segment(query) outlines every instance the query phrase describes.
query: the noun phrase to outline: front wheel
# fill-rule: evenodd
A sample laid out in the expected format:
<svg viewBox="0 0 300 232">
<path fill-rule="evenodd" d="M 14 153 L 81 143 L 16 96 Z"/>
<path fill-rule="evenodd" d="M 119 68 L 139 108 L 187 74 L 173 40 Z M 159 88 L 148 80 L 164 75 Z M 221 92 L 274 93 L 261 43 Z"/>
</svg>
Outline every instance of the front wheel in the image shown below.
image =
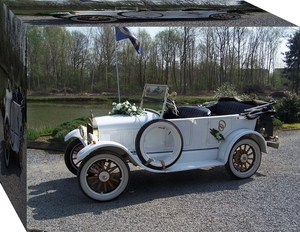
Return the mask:
<svg viewBox="0 0 300 232">
<path fill-rule="evenodd" d="M 241 179 L 248 178 L 254 174 L 258 169 L 260 165 L 262 156 L 261 150 L 259 146 L 254 140 L 250 139 L 241 139 L 234 145 L 231 151 L 226 164 L 225 163 L 226 170 L 227 170 L 229 174 L 234 175 L 233 176 Z"/>
<path fill-rule="evenodd" d="M 77 154 L 84 146 L 81 141 L 77 138 L 75 139 L 69 143 L 65 151 L 64 158 L 65 163 L 70 172 L 76 175 L 77 173 L 78 168 L 81 162 L 80 160 L 77 160 Z"/>
<path fill-rule="evenodd" d="M 99 153 L 95 152 L 85 158 L 82 162 L 78 170 L 77 179 L 78 177 L 79 186 L 82 192 L 88 197 L 97 201 L 108 201 L 116 198 L 123 193 L 126 189 L 129 182 L 130 176 L 129 167 L 125 159 L 121 156 L 109 152 L 105 152 Z"/>
</svg>

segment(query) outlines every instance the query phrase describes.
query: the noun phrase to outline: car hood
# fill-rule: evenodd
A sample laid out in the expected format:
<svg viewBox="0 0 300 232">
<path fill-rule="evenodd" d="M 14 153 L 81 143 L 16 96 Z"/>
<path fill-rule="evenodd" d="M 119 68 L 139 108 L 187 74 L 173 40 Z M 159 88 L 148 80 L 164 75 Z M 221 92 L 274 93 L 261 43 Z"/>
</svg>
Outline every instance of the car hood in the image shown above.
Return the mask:
<svg viewBox="0 0 300 232">
<path fill-rule="evenodd" d="M 143 115 L 136 115 L 132 116 L 126 115 L 113 115 L 98 117 L 94 118 L 94 123 L 93 128 L 97 127 L 101 131 L 118 129 L 117 130 L 139 129 L 145 123 L 154 119 L 159 118 L 159 115 L 155 113 L 147 111 L 145 111 Z"/>
</svg>

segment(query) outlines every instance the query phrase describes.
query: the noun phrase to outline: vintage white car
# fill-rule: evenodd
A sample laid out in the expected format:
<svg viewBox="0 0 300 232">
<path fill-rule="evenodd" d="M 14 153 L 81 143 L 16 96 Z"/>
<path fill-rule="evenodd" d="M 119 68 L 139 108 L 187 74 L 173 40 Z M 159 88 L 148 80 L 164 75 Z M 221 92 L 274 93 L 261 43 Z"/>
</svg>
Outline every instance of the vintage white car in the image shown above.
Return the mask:
<svg viewBox="0 0 300 232">
<path fill-rule="evenodd" d="M 243 101 L 233 98 L 222 98 L 205 106 L 185 106 L 177 107 L 175 103 L 175 93 L 168 94 L 168 86 L 147 84 L 144 89 L 140 109 L 126 102 L 122 104 L 114 104 L 114 110 L 118 113 L 122 111 L 121 107 L 127 109 L 127 115 L 113 113 L 107 116 L 97 117 L 91 116 L 86 126 L 81 126 L 66 135 L 65 140 L 73 139 L 65 150 L 65 164 L 71 172 L 77 175 L 80 188 L 85 195 L 97 201 L 107 201 L 115 198 L 122 194 L 128 185 L 130 177 L 130 171 L 128 163 L 139 166 L 148 171 L 158 173 L 168 173 L 224 165 L 229 173 L 238 178 L 250 178 L 259 168 L 263 152 L 267 153 L 267 146 L 278 148 L 277 136 L 273 136 L 273 119 L 275 111 L 271 106 L 276 102 L 248 101 Z M 159 111 L 143 108 L 147 102 L 160 103 L 161 107 Z"/>
<path fill-rule="evenodd" d="M 238 14 L 224 10 L 218 10 L 196 9 L 187 9 L 185 10 L 135 10 L 137 11 L 129 10 L 115 10 L 111 11 L 105 10 L 80 11 L 68 12 L 58 12 L 50 14 L 54 17 L 71 20 L 73 21 L 87 23 L 103 23 L 114 22 L 120 20 L 139 20 L 137 21 L 146 20 L 170 20 L 174 19 L 179 20 L 193 20 L 206 19 L 229 20 L 238 19 L 242 17 Z"/>
</svg>

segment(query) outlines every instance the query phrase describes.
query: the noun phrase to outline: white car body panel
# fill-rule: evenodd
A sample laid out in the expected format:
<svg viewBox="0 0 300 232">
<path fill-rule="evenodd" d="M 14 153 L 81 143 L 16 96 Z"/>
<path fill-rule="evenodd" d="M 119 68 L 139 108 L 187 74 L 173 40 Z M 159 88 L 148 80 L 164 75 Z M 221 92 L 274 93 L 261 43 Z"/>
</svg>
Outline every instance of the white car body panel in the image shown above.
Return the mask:
<svg viewBox="0 0 300 232">
<path fill-rule="evenodd" d="M 141 127 L 143 125 L 147 122 L 151 120 L 159 118 L 159 115 L 151 112 L 145 112 L 145 114 L 140 116 L 133 116 L 115 115 L 99 117 L 95 118 L 95 120 L 98 126 L 99 141 L 112 141 L 117 142 L 128 148 L 128 150 L 133 151 L 135 150 L 135 138 L 137 133 Z"/>
<path fill-rule="evenodd" d="M 254 135 L 254 139 L 259 141 L 262 145 L 262 151 L 266 152 L 265 141 L 261 134 L 254 131 L 256 120 L 248 120 L 246 117 L 238 115 L 230 115 L 210 117 L 187 118 L 181 119 L 174 119 L 168 120 L 176 125 L 182 134 L 184 141 L 184 147 L 181 156 L 175 164 L 163 170 L 154 170 L 142 164 L 135 152 L 135 139 L 138 132 L 142 125 L 151 120 L 159 118 L 157 114 L 148 111 L 144 116 L 134 116 L 114 115 L 94 118 L 98 125 L 99 135 L 99 141 L 95 144 L 88 145 L 77 154 L 77 159 L 82 160 L 94 151 L 101 149 L 105 150 L 114 148 L 120 150 L 128 156 L 132 163 L 136 164 L 151 172 L 161 173 L 181 171 L 207 167 L 223 165 L 226 163 L 231 148 L 238 139 L 245 135 Z M 209 132 L 209 128 L 218 128 L 221 120 L 226 125 L 222 133 L 226 140 L 219 141 Z M 156 136 L 152 138 L 159 151 L 164 150 L 159 144 L 160 139 Z M 156 157 L 154 152 L 151 157 Z M 162 155 L 157 153 L 157 156 Z"/>
</svg>

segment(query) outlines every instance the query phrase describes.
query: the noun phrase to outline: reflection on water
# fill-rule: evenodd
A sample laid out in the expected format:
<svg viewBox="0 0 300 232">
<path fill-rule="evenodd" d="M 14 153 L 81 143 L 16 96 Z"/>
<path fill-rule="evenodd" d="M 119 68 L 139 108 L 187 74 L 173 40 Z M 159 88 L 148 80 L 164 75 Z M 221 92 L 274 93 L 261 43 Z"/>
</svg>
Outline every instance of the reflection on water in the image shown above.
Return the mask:
<svg viewBox="0 0 300 232">
<path fill-rule="evenodd" d="M 89 117 L 92 109 L 94 117 L 107 115 L 112 109 L 112 104 L 88 103 L 81 103 L 83 102 L 75 103 L 35 103 L 27 102 L 27 122 L 28 128 L 35 129 L 42 129 L 48 127 L 54 127 L 64 122 L 84 116 L 85 117 Z M 162 106 L 161 103 L 154 103 L 144 102 L 143 108 L 148 108 L 160 111 Z M 137 104 L 138 106 L 141 104 Z"/>
<path fill-rule="evenodd" d="M 95 104 L 77 103 L 78 104 L 72 103 L 73 104 L 65 103 L 62 104 L 58 103 L 27 103 L 27 120 L 28 128 L 37 129 L 56 126 L 64 122 L 80 117 L 84 116 L 88 117 L 92 109 L 94 116 L 100 116 L 107 115 L 112 108 L 111 104 L 105 104 L 93 103 Z"/>
</svg>

